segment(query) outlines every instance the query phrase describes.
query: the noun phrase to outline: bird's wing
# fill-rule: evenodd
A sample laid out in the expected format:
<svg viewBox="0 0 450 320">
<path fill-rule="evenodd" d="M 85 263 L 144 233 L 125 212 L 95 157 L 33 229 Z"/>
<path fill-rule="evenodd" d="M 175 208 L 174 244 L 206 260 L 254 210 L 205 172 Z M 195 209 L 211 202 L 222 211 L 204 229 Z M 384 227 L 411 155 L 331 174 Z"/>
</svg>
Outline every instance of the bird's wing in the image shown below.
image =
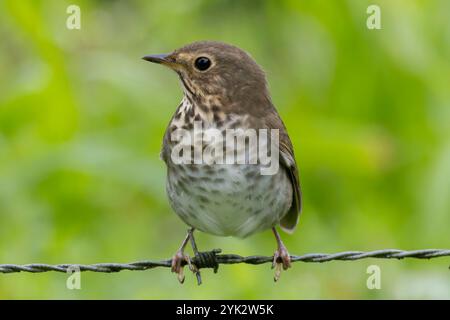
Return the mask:
<svg viewBox="0 0 450 320">
<path fill-rule="evenodd" d="M 293 189 L 293 200 L 290 208 L 280 222 L 280 225 L 284 231 L 291 233 L 293 232 L 298 222 L 301 210 L 301 192 L 299 180 L 299 174 L 293 150 L 293 146 L 283 122 L 274 107 L 266 118 L 266 126 L 270 129 L 279 129 L 279 139 L 280 161 L 281 166 L 287 170 Z"/>
</svg>

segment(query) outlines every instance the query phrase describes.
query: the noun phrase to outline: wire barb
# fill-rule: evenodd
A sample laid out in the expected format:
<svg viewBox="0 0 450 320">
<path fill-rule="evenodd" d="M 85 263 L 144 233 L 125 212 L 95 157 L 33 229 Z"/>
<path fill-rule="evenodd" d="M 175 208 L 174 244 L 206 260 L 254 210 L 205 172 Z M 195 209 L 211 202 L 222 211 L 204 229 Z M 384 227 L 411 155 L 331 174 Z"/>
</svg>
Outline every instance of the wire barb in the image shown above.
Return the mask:
<svg viewBox="0 0 450 320">
<path fill-rule="evenodd" d="M 143 261 L 128 263 L 103 263 L 86 265 L 80 264 L 66 264 L 52 265 L 39 263 L 35 264 L 18 265 L 14 264 L 0 264 L 0 273 L 17 273 L 21 272 L 36 273 L 48 272 L 52 271 L 65 273 L 72 270 L 87 271 L 105 273 L 113 273 L 125 270 L 134 271 L 142 271 L 159 267 L 171 268 L 171 259 L 157 261 Z M 360 251 L 349 251 L 331 254 L 321 253 L 312 253 L 299 256 L 291 255 L 291 262 L 297 262 L 320 263 L 332 261 L 352 261 L 370 258 L 391 259 L 402 259 L 406 258 L 427 259 L 450 256 L 450 249 L 431 249 L 406 251 L 395 249 L 386 249 L 366 252 Z M 249 256 L 245 257 L 234 254 L 219 254 L 221 249 L 216 249 L 206 252 L 198 252 L 192 260 L 193 264 L 199 269 L 206 268 L 212 268 L 216 273 L 220 264 L 237 264 L 241 263 L 255 265 L 267 263 L 272 263 L 273 256 Z"/>
<path fill-rule="evenodd" d="M 196 253 L 194 259 L 193 257 L 193 262 L 199 269 L 204 268 L 212 268 L 214 271 L 214 273 L 217 273 L 219 267 L 219 263 L 217 259 L 217 254 L 221 253 L 221 249 L 213 249 L 212 251 L 204 252 L 198 252 Z"/>
</svg>

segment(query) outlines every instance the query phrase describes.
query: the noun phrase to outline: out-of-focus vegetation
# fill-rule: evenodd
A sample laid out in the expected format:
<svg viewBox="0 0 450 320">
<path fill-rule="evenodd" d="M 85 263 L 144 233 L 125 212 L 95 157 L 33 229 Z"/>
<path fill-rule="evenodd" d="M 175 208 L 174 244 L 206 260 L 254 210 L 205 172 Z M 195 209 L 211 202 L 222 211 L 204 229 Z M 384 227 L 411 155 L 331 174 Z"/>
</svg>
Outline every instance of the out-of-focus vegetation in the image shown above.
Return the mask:
<svg viewBox="0 0 450 320">
<path fill-rule="evenodd" d="M 208 39 L 229 42 L 247 50 L 266 70 L 274 101 L 290 132 L 300 169 L 304 201 L 303 217 L 294 236 L 283 235 L 291 254 L 389 248 L 414 249 L 450 246 L 450 46 L 449 1 L 376 1 L 382 9 L 382 30 L 366 29 L 366 7 L 375 1 L 106 1 L 75 1 L 81 8 L 81 30 L 66 29 L 66 8 L 73 1 L 1 1 L 0 6 L 0 263 L 79 263 L 122 262 L 170 257 L 178 247 L 187 229 L 169 207 L 165 194 L 165 164 L 158 159 L 163 132 L 182 95 L 176 75 L 139 59 L 146 54 L 167 52 L 192 41 Z M 168 269 L 112 274 L 82 274 L 82 290 L 66 290 L 66 275 L 54 273 L 0 275 L 0 298 L 411 298 L 450 298 L 450 281 L 447 258 L 427 261 L 391 261 L 371 260 L 317 264 L 297 263 L 274 284 L 269 266 L 222 266 L 217 275 L 208 270 L 203 271 L 204 284 L 199 288 L 189 273 L 182 287 Z M 200 249 L 222 248 L 225 253 L 272 255 L 276 245 L 270 231 L 242 240 L 197 234 Z M 366 267 L 377 263 L 382 269 L 382 290 L 366 289 Z"/>
</svg>

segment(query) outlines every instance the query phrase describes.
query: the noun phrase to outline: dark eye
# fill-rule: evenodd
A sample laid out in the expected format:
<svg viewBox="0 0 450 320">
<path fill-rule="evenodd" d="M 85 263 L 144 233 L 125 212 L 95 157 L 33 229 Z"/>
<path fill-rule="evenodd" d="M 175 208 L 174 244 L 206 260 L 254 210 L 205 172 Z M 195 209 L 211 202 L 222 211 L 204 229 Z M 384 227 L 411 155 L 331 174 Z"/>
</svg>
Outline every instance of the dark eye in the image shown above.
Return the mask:
<svg viewBox="0 0 450 320">
<path fill-rule="evenodd" d="M 209 58 L 205 57 L 200 57 L 195 60 L 195 66 L 198 70 L 203 71 L 207 70 L 211 65 L 211 62 Z"/>
</svg>

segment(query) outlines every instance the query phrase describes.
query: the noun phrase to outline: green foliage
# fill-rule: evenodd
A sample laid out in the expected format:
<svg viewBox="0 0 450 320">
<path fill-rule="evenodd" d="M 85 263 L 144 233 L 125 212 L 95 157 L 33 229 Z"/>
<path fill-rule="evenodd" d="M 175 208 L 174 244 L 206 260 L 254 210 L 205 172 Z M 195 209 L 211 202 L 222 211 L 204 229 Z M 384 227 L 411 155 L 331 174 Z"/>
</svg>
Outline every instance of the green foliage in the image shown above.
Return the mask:
<svg viewBox="0 0 450 320">
<path fill-rule="evenodd" d="M 444 0 L 420 1 L 379 1 L 382 13 L 382 30 L 366 29 L 366 7 L 374 1 L 171 1 L 77 1 L 81 9 L 81 30 L 66 29 L 66 8 L 72 1 L 3 1 L 0 7 L 0 263 L 79 263 L 120 262 L 171 257 L 184 236 L 187 227 L 172 212 L 165 197 L 165 167 L 158 155 L 164 129 L 182 94 L 175 75 L 139 59 L 146 54 L 167 52 L 192 41 L 208 39 L 232 43 L 248 51 L 266 70 L 274 100 L 291 134 L 300 168 L 305 210 L 295 235 L 283 235 L 291 254 L 389 248 L 414 249 L 450 246 L 450 32 L 448 20 L 450 2 Z M 269 266 L 222 266 L 217 275 L 203 270 L 204 284 L 199 288 L 190 274 L 182 287 L 168 269 L 114 274 L 82 274 L 82 290 L 66 290 L 66 275 L 57 273 L 0 275 L 0 298 L 391 298 L 450 297 L 448 259 L 425 261 L 369 261 L 296 264 L 274 285 Z M 222 248 L 226 253 L 271 255 L 276 245 L 269 231 L 243 240 L 198 234 L 199 249 Z M 374 262 L 382 267 L 382 290 L 366 289 L 366 267 Z"/>
</svg>

